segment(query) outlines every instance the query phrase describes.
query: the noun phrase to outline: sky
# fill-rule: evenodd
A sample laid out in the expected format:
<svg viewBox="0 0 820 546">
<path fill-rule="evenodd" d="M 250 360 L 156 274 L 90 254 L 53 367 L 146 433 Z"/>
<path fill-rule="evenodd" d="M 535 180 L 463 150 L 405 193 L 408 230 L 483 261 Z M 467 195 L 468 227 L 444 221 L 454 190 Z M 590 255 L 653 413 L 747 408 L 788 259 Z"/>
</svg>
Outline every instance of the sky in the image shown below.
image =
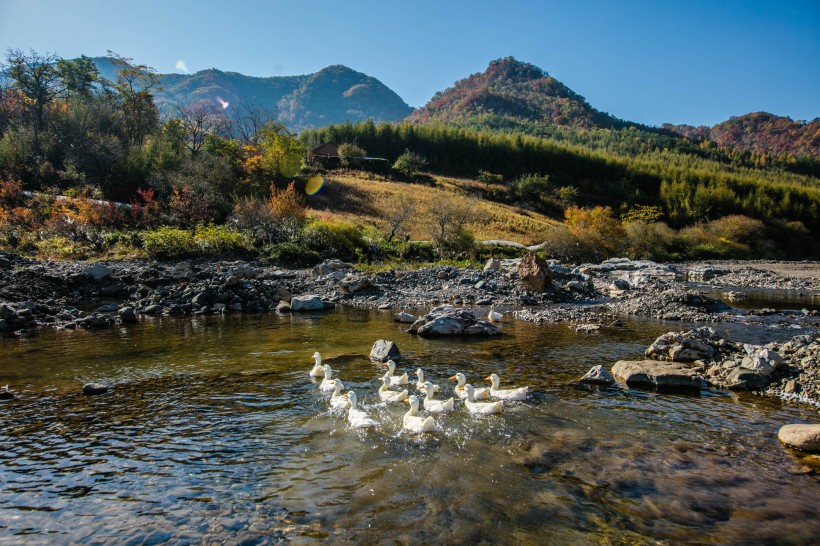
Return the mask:
<svg viewBox="0 0 820 546">
<path fill-rule="evenodd" d="M 63 57 L 100 56 L 111 50 L 164 73 L 211 68 L 257 76 L 307 74 L 332 64 L 343 64 L 381 80 L 412 106 L 423 106 L 434 94 L 471 74 L 485 70 L 490 60 L 508 56 L 537 65 L 584 97 L 592 106 L 621 118 L 651 125 L 674 123 L 711 125 L 748 112 L 764 111 L 806 121 L 820 116 L 820 0 L 782 2 L 749 0 L 628 1 L 578 0 L 551 1 L 495 0 L 491 1 L 299 0 L 285 1 L 197 0 L 0 0 L 0 47 L 58 54 Z"/>
</svg>

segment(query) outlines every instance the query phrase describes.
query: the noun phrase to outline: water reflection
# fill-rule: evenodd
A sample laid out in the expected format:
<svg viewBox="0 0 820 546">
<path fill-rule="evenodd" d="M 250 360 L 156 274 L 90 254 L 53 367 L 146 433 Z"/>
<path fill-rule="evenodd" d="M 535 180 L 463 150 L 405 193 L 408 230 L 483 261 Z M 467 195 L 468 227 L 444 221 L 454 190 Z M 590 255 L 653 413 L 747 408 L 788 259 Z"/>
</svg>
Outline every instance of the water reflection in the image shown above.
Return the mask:
<svg viewBox="0 0 820 546">
<path fill-rule="evenodd" d="M 153 320 L 129 329 L 95 333 L 65 332 L 0 343 L 7 359 L 0 372 L 18 393 L 16 400 L 0 405 L 4 418 L 0 471 L 6 486 L 0 493 L 0 535 L 4 542 L 199 542 L 204 534 L 218 541 L 260 543 L 327 539 L 337 543 L 368 542 L 532 543 L 559 542 L 811 542 L 820 532 L 818 479 L 802 460 L 779 447 L 775 434 L 782 423 L 815 419 L 817 414 L 752 397 L 709 392 L 700 397 L 648 393 L 621 388 L 583 388 L 571 383 L 591 366 L 639 356 L 648 343 L 671 326 L 650 321 L 626 321 L 625 327 L 593 335 L 577 334 L 566 327 L 505 323 L 506 336 L 486 341 L 417 339 L 403 333 L 383 312 L 342 310 L 324 315 L 277 317 L 266 315 Z M 383 369 L 366 358 L 374 339 L 395 339 L 406 356 L 399 368 L 412 372 L 418 366 L 450 396 L 446 378 L 460 370 L 479 383 L 490 372 L 499 373 L 505 385 L 529 385 L 536 393 L 499 416 L 472 417 L 459 404 L 455 413 L 439 416 L 442 433 L 420 436 L 400 431 L 403 406 L 381 404 L 375 392 Z M 318 349 L 379 424 L 373 431 L 349 430 L 342 411 L 332 410 L 307 374 Z M 109 395 L 88 398 L 78 394 L 79 386 L 90 379 L 115 384 Z M 763 330 L 746 334 L 763 339 L 773 333 Z"/>
</svg>

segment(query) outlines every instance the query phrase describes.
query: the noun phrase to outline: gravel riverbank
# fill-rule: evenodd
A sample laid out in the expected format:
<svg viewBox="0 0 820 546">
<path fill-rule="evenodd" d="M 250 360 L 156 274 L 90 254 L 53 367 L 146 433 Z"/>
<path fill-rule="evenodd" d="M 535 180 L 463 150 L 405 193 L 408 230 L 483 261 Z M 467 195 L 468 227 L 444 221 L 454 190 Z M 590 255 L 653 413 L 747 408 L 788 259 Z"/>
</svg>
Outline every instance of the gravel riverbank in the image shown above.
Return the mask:
<svg viewBox="0 0 820 546">
<path fill-rule="evenodd" d="M 425 310 L 444 304 L 477 308 L 485 316 L 490 305 L 531 322 L 569 322 L 580 331 L 590 332 L 618 324 L 621 314 L 697 323 L 732 322 L 757 323 L 816 336 L 820 328 L 818 309 L 779 311 L 768 309 L 738 310 L 701 291 L 701 287 L 734 290 L 765 288 L 793 290 L 807 295 L 820 294 L 820 262 L 733 262 L 666 264 L 618 259 L 575 267 L 549 261 L 530 266 L 544 271 L 522 271 L 518 260 L 491 260 L 483 269 L 436 266 L 413 270 L 391 270 L 367 275 L 340 261 L 328 261 L 312 269 L 284 270 L 257 263 L 216 261 L 189 261 L 174 263 L 127 261 L 98 263 L 41 261 L 0 252 L 0 335 L 23 336 L 34 334 L 38 328 L 91 329 L 138 322 L 143 315 L 191 315 L 244 312 L 287 312 L 347 305 L 396 310 Z M 533 277 L 544 283 L 534 289 Z"/>
</svg>

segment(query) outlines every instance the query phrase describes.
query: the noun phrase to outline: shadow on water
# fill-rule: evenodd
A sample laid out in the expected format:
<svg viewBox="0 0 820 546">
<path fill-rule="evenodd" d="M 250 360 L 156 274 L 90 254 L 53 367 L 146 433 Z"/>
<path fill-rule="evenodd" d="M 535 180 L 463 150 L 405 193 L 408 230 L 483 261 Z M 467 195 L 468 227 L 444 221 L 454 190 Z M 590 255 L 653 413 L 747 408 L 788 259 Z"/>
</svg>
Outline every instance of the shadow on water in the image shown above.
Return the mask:
<svg viewBox="0 0 820 546">
<path fill-rule="evenodd" d="M 816 419 L 816 413 L 755 397 L 708 391 L 696 396 L 635 391 L 622 387 L 588 388 L 573 382 L 591 366 L 639 356 L 656 335 L 686 326 L 634 319 L 596 335 L 576 334 L 565 325 L 537 326 L 513 321 L 504 323 L 505 336 L 484 341 L 417 339 L 406 334 L 384 312 L 343 309 L 323 315 L 280 317 L 265 315 L 151 320 L 133 328 L 92 333 L 59 331 L 28 340 L 0 342 L 6 360 L 0 371 L 18 397 L 0 406 L 4 419 L 0 468 L 5 486 L 0 493 L 0 535 L 4 542 L 200 542 L 204 534 L 216 541 L 259 543 L 284 541 L 490 543 L 601 542 L 810 543 L 820 534 L 818 465 L 780 448 L 775 433 L 781 424 Z M 526 402 L 509 404 L 503 415 L 472 417 L 458 400 L 455 412 L 436 417 L 442 432 L 421 436 L 400 431 L 405 405 L 383 405 L 375 394 L 384 368 L 367 359 L 372 342 L 381 338 L 396 340 L 405 356 L 399 367 L 411 374 L 419 366 L 450 397 L 453 383 L 445 379 L 461 370 L 478 386 L 489 372 L 500 373 L 504 385 L 529 385 L 534 392 Z M 328 409 L 327 400 L 307 374 L 317 349 L 378 424 L 373 430 L 350 430 L 343 411 Z M 112 383 L 112 392 L 97 398 L 80 395 L 78 386 L 90 380 Z M 758 341 L 776 333 L 745 331 Z"/>
</svg>

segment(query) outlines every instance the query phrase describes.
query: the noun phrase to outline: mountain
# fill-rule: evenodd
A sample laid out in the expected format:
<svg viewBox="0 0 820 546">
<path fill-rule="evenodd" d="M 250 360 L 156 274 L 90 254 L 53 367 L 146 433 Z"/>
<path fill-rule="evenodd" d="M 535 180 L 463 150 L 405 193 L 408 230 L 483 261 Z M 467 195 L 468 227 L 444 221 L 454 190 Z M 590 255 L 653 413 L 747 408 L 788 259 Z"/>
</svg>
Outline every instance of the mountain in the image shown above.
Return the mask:
<svg viewBox="0 0 820 546">
<path fill-rule="evenodd" d="M 408 118 L 409 122 L 422 123 L 439 122 L 452 125 L 505 130 L 518 130 L 538 134 L 538 127 L 557 126 L 580 128 L 619 128 L 634 125 L 594 109 L 584 98 L 536 66 L 518 61 L 511 56 L 492 61 L 483 73 L 474 74 L 455 83 L 453 87 L 438 93 L 423 107 L 414 111 Z"/>
<path fill-rule="evenodd" d="M 162 111 L 170 111 L 174 106 L 203 102 L 218 105 L 225 103 L 234 104 L 251 99 L 273 112 L 276 118 L 295 131 L 349 121 L 353 122 L 371 119 L 375 121 L 399 121 L 413 111 L 398 95 L 377 79 L 341 65 L 333 65 L 313 74 L 296 76 L 253 77 L 233 72 L 224 72 L 214 68 L 200 71 L 193 74 L 159 74 L 162 90 L 155 93 L 155 100 Z M 94 58 L 95 62 L 102 76 L 112 80 L 116 79 L 116 68 L 108 58 Z"/>
<path fill-rule="evenodd" d="M 664 129 L 680 134 L 695 141 L 710 140 L 721 148 L 730 149 L 734 148 L 752 152 L 770 155 L 778 155 L 785 154 L 799 156 L 809 156 L 815 159 L 820 159 L 820 117 L 809 122 L 803 121 L 794 121 L 788 117 L 777 116 L 766 112 L 755 112 L 727 120 L 712 127 L 663 124 Z"/>
</svg>

